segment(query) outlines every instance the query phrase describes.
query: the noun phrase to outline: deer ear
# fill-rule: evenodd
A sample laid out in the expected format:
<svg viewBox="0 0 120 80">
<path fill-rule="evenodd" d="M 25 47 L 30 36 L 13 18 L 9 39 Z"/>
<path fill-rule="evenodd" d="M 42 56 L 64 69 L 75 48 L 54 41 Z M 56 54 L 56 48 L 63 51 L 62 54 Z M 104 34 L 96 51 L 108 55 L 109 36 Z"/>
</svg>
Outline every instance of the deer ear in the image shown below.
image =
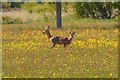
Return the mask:
<svg viewBox="0 0 120 80">
<path fill-rule="evenodd" d="M 47 27 L 44 28 L 47 29 Z"/>
<path fill-rule="evenodd" d="M 49 29 L 50 29 L 50 26 L 46 27 Z"/>
<path fill-rule="evenodd" d="M 74 35 L 75 33 L 76 32 L 71 33 Z"/>
<path fill-rule="evenodd" d="M 69 28 L 68 32 L 70 35 L 71 31 L 70 33 L 70 28 Z"/>
<path fill-rule="evenodd" d="M 46 26 L 48 27 L 45 27 L 45 29 L 50 29 L 50 26 Z"/>
</svg>

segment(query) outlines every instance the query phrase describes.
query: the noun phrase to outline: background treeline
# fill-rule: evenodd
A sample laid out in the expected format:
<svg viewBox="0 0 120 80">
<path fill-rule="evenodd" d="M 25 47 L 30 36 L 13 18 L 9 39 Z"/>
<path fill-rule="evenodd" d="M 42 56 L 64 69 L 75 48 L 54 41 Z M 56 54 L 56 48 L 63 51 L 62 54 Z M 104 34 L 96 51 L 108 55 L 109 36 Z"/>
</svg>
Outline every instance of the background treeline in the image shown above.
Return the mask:
<svg viewBox="0 0 120 80">
<path fill-rule="evenodd" d="M 0 4 L 2 15 L 0 12 L 0 16 L 2 16 L 2 21 L 0 21 L 3 24 L 23 23 L 40 22 L 51 22 L 55 23 L 56 17 L 56 3 L 54 2 L 2 2 L 2 4 Z M 87 22 L 95 20 L 100 20 L 105 19 L 107 20 L 118 21 L 118 17 L 119 13 L 120 3 L 116 2 L 63 2 L 62 5 L 62 21 L 65 22 L 78 22 L 83 20 L 80 19 L 86 19 L 83 21 L 88 21 Z"/>
<path fill-rule="evenodd" d="M 78 2 L 72 3 L 68 2 L 64 2 L 63 4 L 62 2 L 62 9 L 64 12 L 68 12 L 72 10 L 76 15 L 77 17 L 88 18 L 90 17 L 95 18 L 100 18 L 104 19 L 107 18 L 109 19 L 114 18 L 114 17 L 119 15 L 118 8 L 120 7 L 120 3 L 118 2 Z M 42 12 L 46 12 L 46 11 L 54 13 L 52 12 L 55 12 L 56 4 L 55 2 L 3 2 L 2 5 L 2 10 L 5 11 L 11 11 L 12 9 L 16 10 L 14 9 L 18 10 L 16 9 L 20 10 L 21 9 L 24 10 L 22 9 L 26 10 L 31 13 L 34 12 L 38 13 Z"/>
</svg>

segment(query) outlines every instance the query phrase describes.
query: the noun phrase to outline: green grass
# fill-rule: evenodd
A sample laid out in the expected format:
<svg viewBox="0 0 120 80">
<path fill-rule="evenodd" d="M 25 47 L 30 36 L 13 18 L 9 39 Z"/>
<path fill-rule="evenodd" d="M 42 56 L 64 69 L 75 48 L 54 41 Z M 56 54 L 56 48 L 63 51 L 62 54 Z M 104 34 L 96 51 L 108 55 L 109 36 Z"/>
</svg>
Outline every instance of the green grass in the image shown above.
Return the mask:
<svg viewBox="0 0 120 80">
<path fill-rule="evenodd" d="M 1 16 L 3 21 L 2 20 L 2 24 L 19 24 L 23 23 L 24 24 L 28 24 L 32 22 L 47 23 L 47 22 L 50 23 L 55 23 L 56 18 L 56 14 L 54 13 L 42 12 L 38 14 L 39 13 L 30 13 L 26 11 L 22 10 L 20 11 L 14 11 L 8 12 L 4 12 L 2 13 L 1 11 L 0 16 Z M 118 22 L 118 16 L 114 17 L 116 18 L 110 19 L 97 19 L 87 18 L 81 19 L 83 18 L 76 17 L 74 12 L 67 13 L 63 11 L 62 14 L 62 21 L 66 23 L 76 22 L 77 23 L 81 22 L 81 23 L 85 22 L 85 23 L 87 22 L 92 23 L 90 22 L 95 23 L 99 22 L 103 23 L 105 22 L 109 23 Z"/>
<path fill-rule="evenodd" d="M 2 37 L 3 43 L 2 41 L 3 48 L 2 46 L 3 52 L 2 56 L 3 55 L 2 59 L 3 63 L 2 68 L 3 73 L 2 77 L 5 78 L 35 78 L 117 78 L 118 76 L 118 32 L 117 28 L 113 30 L 114 24 L 117 22 L 107 22 L 101 21 L 103 22 L 98 22 L 94 23 L 90 22 L 74 22 L 68 23 L 63 22 L 63 28 L 61 29 L 56 29 L 55 27 L 55 23 L 46 22 L 44 23 L 21 24 L 11 24 L 3 25 L 3 30 Z M 54 48 L 50 49 L 50 44 L 49 40 L 46 35 L 43 35 L 42 32 L 43 31 L 45 26 L 47 26 L 49 25 L 51 26 L 50 33 L 54 35 L 59 35 L 68 37 L 69 35 L 67 32 L 70 27 L 71 31 L 75 31 L 76 33 L 71 44 L 65 48 L 63 48 L 63 45 L 58 46 L 57 44 Z M 107 28 L 105 29 L 101 28 L 103 27 Z M 98 28 L 93 28 L 96 27 Z"/>
<path fill-rule="evenodd" d="M 101 20 L 96 22 L 92 22 L 91 20 L 91 22 L 87 22 L 87 18 L 86 20 L 85 18 L 86 21 L 84 22 L 83 23 L 81 18 L 81 21 L 77 22 L 78 21 L 70 22 L 62 22 L 62 29 L 69 30 L 69 29 L 73 30 L 76 29 L 117 29 L 116 25 L 114 25 L 119 23 L 117 22 L 112 21 L 108 21 L 104 20 L 106 21 L 101 21 Z M 32 22 L 28 24 L 6 24 L 2 25 L 3 27 L 3 31 L 11 30 L 15 31 L 16 30 L 29 30 L 33 29 L 33 30 L 37 29 L 42 30 L 47 26 L 51 26 L 51 28 L 56 29 L 56 23 L 54 22 L 38 22 L 40 23 L 36 22 Z"/>
</svg>

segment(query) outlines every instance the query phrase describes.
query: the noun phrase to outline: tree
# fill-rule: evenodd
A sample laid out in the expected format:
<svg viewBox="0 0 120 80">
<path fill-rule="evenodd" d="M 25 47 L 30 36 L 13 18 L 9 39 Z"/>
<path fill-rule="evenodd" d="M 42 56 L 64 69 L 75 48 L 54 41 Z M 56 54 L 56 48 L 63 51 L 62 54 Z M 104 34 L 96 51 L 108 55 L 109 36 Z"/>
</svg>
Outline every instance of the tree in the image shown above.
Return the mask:
<svg viewBox="0 0 120 80">
<path fill-rule="evenodd" d="M 62 27 L 61 16 L 61 2 L 56 2 L 56 20 L 57 28 L 61 28 Z"/>
<path fill-rule="evenodd" d="M 7 10 L 9 10 L 11 4 L 7 2 L 2 2 L 2 9 L 6 11 Z"/>
<path fill-rule="evenodd" d="M 11 6 L 9 7 L 14 8 L 20 8 L 21 6 L 21 2 L 10 2 L 11 4 Z"/>
<path fill-rule="evenodd" d="M 110 19 L 113 13 L 111 12 L 115 9 L 118 8 L 119 4 L 120 6 L 120 3 L 116 2 L 90 2 L 92 3 L 86 2 L 77 2 L 75 5 L 76 12 L 78 16 L 83 18 L 87 18 L 91 16 L 94 18 L 102 17 L 100 18 L 105 19 L 106 18 Z"/>
</svg>

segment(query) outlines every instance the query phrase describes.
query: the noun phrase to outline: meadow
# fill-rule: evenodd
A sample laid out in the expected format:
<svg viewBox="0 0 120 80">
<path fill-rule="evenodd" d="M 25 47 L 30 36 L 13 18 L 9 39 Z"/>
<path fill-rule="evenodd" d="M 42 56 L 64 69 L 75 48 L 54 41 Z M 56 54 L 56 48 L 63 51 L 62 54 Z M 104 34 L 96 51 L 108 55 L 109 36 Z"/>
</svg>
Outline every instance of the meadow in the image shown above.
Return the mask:
<svg viewBox="0 0 120 80">
<path fill-rule="evenodd" d="M 56 29 L 54 23 L 47 22 L 27 24 L 3 24 L 2 27 L 2 77 L 5 78 L 118 78 L 118 29 L 113 25 L 117 22 L 113 21 L 96 21 L 96 23 L 91 21 L 81 20 L 81 22 L 79 21 L 68 23 L 63 22 L 63 28 L 61 29 Z M 51 49 L 50 48 L 51 44 L 49 40 L 46 35 L 42 34 L 42 30 L 43 31 L 45 26 L 47 26 L 50 25 L 51 27 L 50 31 L 52 35 L 57 35 L 69 37 L 68 31 L 69 27 L 71 31 L 75 31 L 76 33 L 71 44 L 64 48 L 63 45 L 57 45 Z"/>
</svg>

